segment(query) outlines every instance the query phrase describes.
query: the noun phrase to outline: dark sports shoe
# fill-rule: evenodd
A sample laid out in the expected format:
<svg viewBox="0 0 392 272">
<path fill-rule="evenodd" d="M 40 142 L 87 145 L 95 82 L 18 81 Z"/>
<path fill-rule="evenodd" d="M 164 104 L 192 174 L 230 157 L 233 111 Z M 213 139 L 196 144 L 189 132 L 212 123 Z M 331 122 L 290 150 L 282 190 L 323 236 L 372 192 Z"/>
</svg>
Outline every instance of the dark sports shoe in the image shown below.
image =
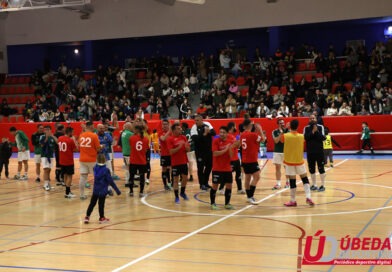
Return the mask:
<svg viewBox="0 0 392 272">
<path fill-rule="evenodd" d="M 89 216 L 85 216 L 84 221 L 85 224 L 88 224 L 89 222 Z"/>
<path fill-rule="evenodd" d="M 180 204 L 180 200 L 179 197 L 176 197 L 175 200 L 175 204 Z"/>
<path fill-rule="evenodd" d="M 324 192 L 326 190 L 324 186 L 320 186 L 318 189 L 319 192 Z"/>
<path fill-rule="evenodd" d="M 41 182 L 40 178 L 38 176 L 35 180 L 36 183 L 37 181 L 37 183 Z"/>
<path fill-rule="evenodd" d="M 310 190 L 314 191 L 318 190 L 318 187 L 314 185 L 313 184 L 310 188 Z"/>
<path fill-rule="evenodd" d="M 184 193 L 180 194 L 180 195 L 184 200 L 188 201 L 189 200 L 188 196 Z"/>
</svg>

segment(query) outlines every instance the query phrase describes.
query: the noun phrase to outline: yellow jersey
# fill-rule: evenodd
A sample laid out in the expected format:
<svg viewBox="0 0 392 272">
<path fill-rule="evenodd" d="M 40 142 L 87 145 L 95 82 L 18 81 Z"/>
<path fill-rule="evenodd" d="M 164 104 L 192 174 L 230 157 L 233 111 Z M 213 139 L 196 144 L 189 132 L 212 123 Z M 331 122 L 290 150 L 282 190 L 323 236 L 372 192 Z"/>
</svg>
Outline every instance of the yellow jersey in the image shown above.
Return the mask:
<svg viewBox="0 0 392 272">
<path fill-rule="evenodd" d="M 305 164 L 304 163 L 303 155 L 304 151 L 304 135 L 300 133 L 296 132 L 290 132 L 283 134 L 281 139 L 284 143 L 284 147 L 283 151 L 284 155 L 284 163 L 287 165 L 291 165 L 293 166 Z"/>
<path fill-rule="evenodd" d="M 331 135 L 327 135 L 325 136 L 326 138 L 323 142 L 323 148 L 326 149 L 333 149 Z"/>
</svg>

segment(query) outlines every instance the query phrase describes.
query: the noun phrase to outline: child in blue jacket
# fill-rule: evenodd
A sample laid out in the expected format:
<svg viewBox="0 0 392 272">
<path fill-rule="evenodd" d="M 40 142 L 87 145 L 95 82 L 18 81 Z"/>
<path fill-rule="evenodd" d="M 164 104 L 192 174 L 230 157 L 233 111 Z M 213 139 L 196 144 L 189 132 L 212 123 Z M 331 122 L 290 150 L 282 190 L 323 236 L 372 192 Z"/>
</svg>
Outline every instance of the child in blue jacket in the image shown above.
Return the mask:
<svg viewBox="0 0 392 272">
<path fill-rule="evenodd" d="M 94 168 L 94 183 L 93 194 L 88 208 L 86 214 L 84 221 L 85 224 L 89 223 L 89 219 L 92 212 L 98 200 L 99 210 L 99 217 L 100 215 L 99 223 L 104 223 L 109 222 L 109 218 L 104 217 L 104 208 L 106 196 L 108 195 L 108 186 L 110 185 L 116 191 L 117 195 L 122 194 L 114 182 L 110 172 L 106 165 L 106 159 L 104 154 L 98 154 L 97 163 Z"/>
</svg>

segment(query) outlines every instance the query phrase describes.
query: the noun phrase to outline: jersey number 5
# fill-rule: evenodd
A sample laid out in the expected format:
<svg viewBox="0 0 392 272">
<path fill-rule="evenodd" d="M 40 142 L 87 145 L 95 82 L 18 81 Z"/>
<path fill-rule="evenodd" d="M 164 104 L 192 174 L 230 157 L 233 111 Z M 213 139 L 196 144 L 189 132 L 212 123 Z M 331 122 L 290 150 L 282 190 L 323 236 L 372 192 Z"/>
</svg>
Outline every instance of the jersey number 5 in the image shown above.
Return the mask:
<svg viewBox="0 0 392 272">
<path fill-rule="evenodd" d="M 246 139 L 242 139 L 241 142 L 242 149 L 247 149 L 247 146 Z"/>
</svg>

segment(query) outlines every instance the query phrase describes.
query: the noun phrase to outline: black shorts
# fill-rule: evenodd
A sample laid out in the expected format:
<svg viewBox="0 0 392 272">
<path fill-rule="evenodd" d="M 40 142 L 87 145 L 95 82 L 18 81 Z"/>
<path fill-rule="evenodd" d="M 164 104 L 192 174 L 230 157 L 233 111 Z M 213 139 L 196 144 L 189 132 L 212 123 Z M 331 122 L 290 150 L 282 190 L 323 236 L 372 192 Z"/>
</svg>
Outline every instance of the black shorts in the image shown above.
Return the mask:
<svg viewBox="0 0 392 272">
<path fill-rule="evenodd" d="M 165 167 L 170 167 L 171 165 L 171 157 L 169 156 L 161 156 L 160 162 L 160 166 Z"/>
<path fill-rule="evenodd" d="M 138 173 L 140 175 L 145 174 L 147 171 L 147 166 L 145 165 L 130 164 L 129 167 L 130 176 L 131 175 L 136 175 Z"/>
<path fill-rule="evenodd" d="M 232 174 L 231 172 L 227 172 L 213 171 L 212 174 L 212 183 L 215 184 L 220 184 L 233 183 L 233 179 Z"/>
<path fill-rule="evenodd" d="M 151 151 L 149 148 L 146 152 L 146 158 L 147 164 L 149 164 L 151 159 Z"/>
<path fill-rule="evenodd" d="M 232 172 L 236 171 L 236 170 L 241 168 L 241 165 L 240 160 L 235 160 L 237 161 L 231 161 L 231 166 Z"/>
<path fill-rule="evenodd" d="M 243 163 L 242 166 L 245 174 L 253 174 L 257 172 L 258 171 L 260 171 L 260 167 L 258 163 L 259 162 L 255 162 L 253 163 Z"/>
<path fill-rule="evenodd" d="M 70 165 L 66 166 L 61 166 L 61 170 L 62 174 L 69 175 L 73 175 L 74 173 L 74 165 Z"/>
<path fill-rule="evenodd" d="M 172 166 L 172 175 L 173 177 L 183 175 L 188 175 L 188 166 L 187 164 L 183 164 L 183 165 Z"/>
</svg>

